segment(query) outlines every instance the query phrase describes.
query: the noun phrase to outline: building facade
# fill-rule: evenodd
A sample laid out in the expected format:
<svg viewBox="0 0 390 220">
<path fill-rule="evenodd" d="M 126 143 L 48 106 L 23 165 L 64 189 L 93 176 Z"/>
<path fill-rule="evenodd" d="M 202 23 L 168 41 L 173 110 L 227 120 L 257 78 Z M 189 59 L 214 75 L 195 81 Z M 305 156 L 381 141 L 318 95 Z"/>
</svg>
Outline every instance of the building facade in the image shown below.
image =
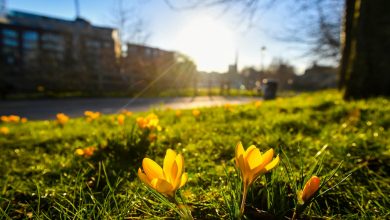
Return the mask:
<svg viewBox="0 0 390 220">
<path fill-rule="evenodd" d="M 109 90 L 125 86 L 119 71 L 118 59 L 120 55 L 120 46 L 117 31 L 112 28 L 92 26 L 87 20 L 80 18 L 73 20 L 67 20 L 49 17 L 16 11 L 9 11 L 5 17 L 0 18 L 0 72 L 1 76 L 0 89 L 4 91 L 19 91 L 26 92 L 35 90 L 39 86 L 51 90 L 71 91 L 76 90 Z"/>
<path fill-rule="evenodd" d="M 312 66 L 305 70 L 304 74 L 296 77 L 294 85 L 295 89 L 300 90 L 318 90 L 323 89 L 336 88 L 337 86 L 337 80 L 338 82 L 337 76 L 338 68 L 331 66 L 318 65 L 318 64 L 314 62 Z"/>
<path fill-rule="evenodd" d="M 124 54 L 124 57 L 122 58 L 123 70 L 129 81 L 130 88 L 134 91 L 139 91 L 145 88 L 155 89 L 158 90 L 162 90 L 172 85 L 171 83 L 176 79 L 172 76 L 176 74 L 173 73 L 177 66 L 177 55 L 175 52 L 171 51 L 162 50 L 158 48 L 150 47 L 145 45 L 131 44 L 127 44 L 127 50 Z"/>
</svg>

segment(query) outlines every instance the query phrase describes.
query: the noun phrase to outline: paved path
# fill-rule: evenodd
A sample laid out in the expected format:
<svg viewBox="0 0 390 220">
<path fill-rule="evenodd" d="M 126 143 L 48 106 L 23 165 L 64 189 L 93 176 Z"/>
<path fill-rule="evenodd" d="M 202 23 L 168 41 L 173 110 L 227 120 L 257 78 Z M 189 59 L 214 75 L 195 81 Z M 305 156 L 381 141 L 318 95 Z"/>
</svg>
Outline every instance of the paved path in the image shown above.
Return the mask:
<svg viewBox="0 0 390 220">
<path fill-rule="evenodd" d="M 181 109 L 222 105 L 226 103 L 237 104 L 247 103 L 251 101 L 260 100 L 260 98 L 246 97 L 229 97 L 215 96 L 211 97 L 205 96 L 199 97 L 190 97 L 168 98 L 140 98 L 136 99 L 126 98 L 80 98 L 58 99 L 53 100 L 47 99 L 43 100 L 9 101 L 0 101 L 0 115 L 7 115 L 14 114 L 25 117 L 31 120 L 48 119 L 53 119 L 57 113 L 62 112 L 73 117 L 82 116 L 85 110 L 98 111 L 107 114 L 119 112 L 122 109 L 126 109 L 134 112 L 145 111 L 151 108 L 165 108 L 169 107 L 175 109 Z"/>
</svg>

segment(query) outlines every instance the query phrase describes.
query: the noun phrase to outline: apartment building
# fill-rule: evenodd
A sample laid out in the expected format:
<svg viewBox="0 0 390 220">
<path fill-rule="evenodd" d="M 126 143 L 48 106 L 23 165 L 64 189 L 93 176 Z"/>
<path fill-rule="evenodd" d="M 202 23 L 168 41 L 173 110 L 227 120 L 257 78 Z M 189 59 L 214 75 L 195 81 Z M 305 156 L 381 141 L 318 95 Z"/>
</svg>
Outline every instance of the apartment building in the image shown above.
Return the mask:
<svg viewBox="0 0 390 220">
<path fill-rule="evenodd" d="M 42 86 L 52 90 L 78 90 L 82 89 L 91 90 L 102 90 L 114 88 L 123 83 L 118 70 L 118 59 L 120 55 L 120 44 L 118 38 L 117 30 L 112 28 L 95 26 L 83 18 L 77 18 L 73 20 L 68 20 L 50 17 L 17 11 L 10 11 L 0 19 L 0 55 L 1 81 L 0 86 L 4 89 L 29 91 L 34 89 L 38 86 Z"/>
</svg>

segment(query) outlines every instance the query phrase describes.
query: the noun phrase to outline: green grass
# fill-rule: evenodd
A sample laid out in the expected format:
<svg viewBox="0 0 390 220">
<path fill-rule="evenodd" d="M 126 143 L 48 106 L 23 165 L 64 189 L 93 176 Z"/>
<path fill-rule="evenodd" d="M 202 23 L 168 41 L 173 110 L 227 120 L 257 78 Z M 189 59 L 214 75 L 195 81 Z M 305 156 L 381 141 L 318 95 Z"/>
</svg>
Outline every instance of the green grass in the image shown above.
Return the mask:
<svg viewBox="0 0 390 220">
<path fill-rule="evenodd" d="M 136 126 L 135 119 L 148 113 L 139 113 L 127 118 L 124 126 L 117 125 L 113 115 L 105 115 L 96 121 L 89 123 L 83 118 L 72 119 L 62 127 L 51 121 L 30 121 L 24 124 L 0 124 L 10 128 L 10 134 L 0 136 L 0 215 L 5 219 L 17 218 L 58 219 L 112 219 L 179 218 L 174 209 L 166 204 L 160 203 L 156 196 L 139 181 L 136 173 L 146 155 L 161 164 L 167 148 L 171 148 L 184 154 L 186 171 L 189 175 L 188 183 L 179 191 L 196 219 L 234 219 L 240 202 L 240 182 L 233 162 L 234 148 L 238 141 L 242 141 L 245 148 L 253 143 L 263 151 L 272 147 L 281 156 L 281 163 L 271 172 L 256 181 L 249 193 L 245 215 L 251 220 L 269 215 L 280 219 L 291 215 L 296 203 L 296 193 L 313 172 L 324 181 L 337 169 L 332 179 L 323 186 L 316 200 L 305 210 L 305 217 L 314 217 L 342 219 L 385 219 L 390 217 L 390 100 L 383 98 L 347 102 L 343 101 L 340 93 L 333 91 L 302 94 L 298 96 L 268 101 L 257 107 L 252 103 L 245 105 L 233 106 L 232 110 L 219 107 L 201 109 L 201 117 L 197 120 L 193 117 L 190 110 L 183 111 L 181 118 L 175 118 L 175 110 L 153 110 L 160 120 L 161 131 L 157 132 L 157 140 L 151 143 L 145 134 Z M 75 155 L 76 148 L 94 146 L 99 148 L 90 159 Z M 331 188 L 326 194 L 320 194 Z"/>
</svg>

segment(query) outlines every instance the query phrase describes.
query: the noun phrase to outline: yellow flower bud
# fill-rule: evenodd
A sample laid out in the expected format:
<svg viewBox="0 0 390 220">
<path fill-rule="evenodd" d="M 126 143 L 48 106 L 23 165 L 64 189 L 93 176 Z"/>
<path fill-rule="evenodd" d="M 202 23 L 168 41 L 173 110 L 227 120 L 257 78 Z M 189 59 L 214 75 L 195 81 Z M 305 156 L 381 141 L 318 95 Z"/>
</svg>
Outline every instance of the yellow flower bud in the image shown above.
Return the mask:
<svg viewBox="0 0 390 220">
<path fill-rule="evenodd" d="M 304 203 L 310 200 L 317 191 L 319 189 L 320 183 L 320 178 L 316 176 L 312 176 L 306 183 L 302 191 L 298 192 L 298 199 L 300 203 Z"/>
</svg>

